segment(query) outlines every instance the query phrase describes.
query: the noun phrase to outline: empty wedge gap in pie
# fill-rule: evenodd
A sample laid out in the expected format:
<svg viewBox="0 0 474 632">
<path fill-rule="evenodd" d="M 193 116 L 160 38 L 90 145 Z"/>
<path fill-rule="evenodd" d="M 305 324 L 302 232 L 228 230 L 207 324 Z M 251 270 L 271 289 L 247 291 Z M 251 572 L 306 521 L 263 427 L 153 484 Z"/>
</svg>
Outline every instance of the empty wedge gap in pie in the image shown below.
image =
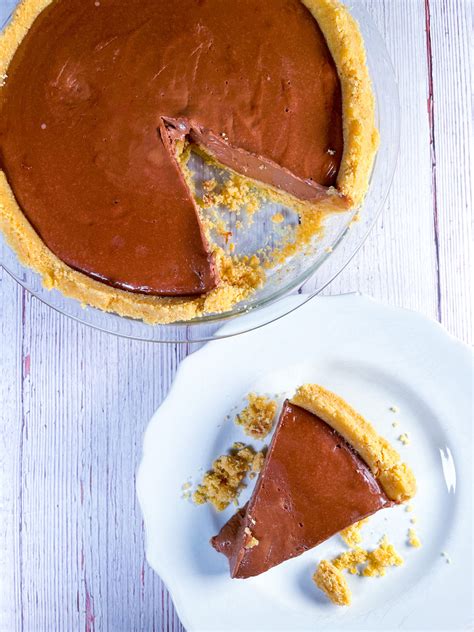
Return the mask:
<svg viewBox="0 0 474 632">
<path fill-rule="evenodd" d="M 133 0 L 129 2 L 68 0 L 22 0 L 0 39 L 0 74 L 5 77 L 0 92 L 0 226 L 22 261 L 42 274 L 45 284 L 89 305 L 152 322 L 168 322 L 226 310 L 253 291 L 258 280 L 246 263 L 232 258 L 213 243 L 191 192 L 176 145 L 185 138 L 222 166 L 250 180 L 266 196 L 310 213 L 342 211 L 359 206 L 366 192 L 378 140 L 374 111 L 374 101 L 360 29 L 343 5 L 335 0 L 181 0 Z"/>
</svg>

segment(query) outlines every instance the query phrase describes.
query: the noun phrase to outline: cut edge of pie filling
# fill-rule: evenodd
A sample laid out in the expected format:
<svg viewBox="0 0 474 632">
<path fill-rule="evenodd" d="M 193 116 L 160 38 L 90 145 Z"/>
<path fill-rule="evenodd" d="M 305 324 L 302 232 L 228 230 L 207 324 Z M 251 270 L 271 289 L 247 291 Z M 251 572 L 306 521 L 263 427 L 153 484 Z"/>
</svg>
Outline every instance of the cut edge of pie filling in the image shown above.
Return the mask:
<svg viewBox="0 0 474 632">
<path fill-rule="evenodd" d="M 327 187 L 311 180 L 304 180 L 264 156 L 258 156 L 239 147 L 231 145 L 225 135 L 215 133 L 196 122 L 183 117 L 177 118 L 161 116 L 158 134 L 167 151 L 176 162 L 177 168 L 185 181 L 196 210 L 206 246 L 211 257 L 211 275 L 214 282 L 201 293 L 208 293 L 220 284 L 226 285 L 229 281 L 229 272 L 240 277 L 243 269 L 250 274 L 245 275 L 250 282 L 247 289 L 249 294 L 263 284 L 266 270 L 278 265 L 282 265 L 298 252 L 311 245 L 314 237 L 322 233 L 327 212 L 326 205 L 336 198 L 341 206 L 349 210 L 350 206 L 334 186 Z M 216 197 L 223 199 L 226 206 L 230 205 L 240 219 L 233 223 L 233 231 L 242 230 L 243 222 L 242 209 L 253 206 L 253 213 L 257 213 L 265 202 L 273 202 L 283 205 L 291 212 L 297 214 L 298 220 L 292 230 L 282 234 L 279 243 L 272 248 L 261 247 L 249 256 L 233 256 L 216 243 L 215 234 L 219 235 L 227 241 L 232 234 L 218 210 L 214 214 L 204 213 L 206 206 L 214 207 L 215 196 L 209 195 L 204 199 L 198 197 L 192 171 L 188 168 L 191 154 L 198 155 L 204 163 L 220 171 L 225 177 L 220 189 L 226 193 Z M 284 187 L 277 181 L 281 177 Z M 234 191 L 229 191 L 228 183 Z"/>
<path fill-rule="evenodd" d="M 67 295 L 104 310 L 154 323 L 167 323 L 190 320 L 209 314 L 229 312 L 236 304 L 244 302 L 264 284 L 269 270 L 283 268 L 295 254 L 307 254 L 314 247 L 314 239 L 322 236 L 327 215 L 336 211 L 353 210 L 363 194 L 364 165 L 359 175 L 352 154 L 361 156 L 361 150 L 353 152 L 354 144 L 349 146 L 343 177 L 353 181 L 355 197 L 352 201 L 351 184 L 341 190 L 350 192 L 348 198 L 335 186 L 324 186 L 312 180 L 300 178 L 291 171 L 267 158 L 231 144 L 225 134 L 207 129 L 194 119 L 161 116 L 157 135 L 172 158 L 185 183 L 196 214 L 203 245 L 208 255 L 209 276 L 200 274 L 197 289 L 191 293 L 141 292 L 139 288 L 125 287 L 68 264 L 48 248 L 22 211 L 9 184 L 7 174 L 0 171 L 0 196 L 2 203 L 2 226 L 8 240 L 22 261 L 42 274 L 46 288 L 56 287 Z M 331 1 L 330 18 L 316 2 L 301 0 L 311 11 L 317 25 L 324 16 L 325 21 L 343 18 L 343 28 L 353 36 L 350 60 L 362 64 L 363 85 L 358 96 L 360 116 L 367 122 L 370 133 L 364 136 L 361 147 L 370 150 L 364 159 L 370 167 L 377 144 L 377 133 L 372 119 L 373 95 L 366 66 L 363 42 L 355 22 L 339 3 Z M 228 241 L 241 231 L 244 224 L 242 211 L 247 208 L 247 229 L 263 202 L 276 202 L 296 218 L 295 222 L 284 225 L 270 246 L 264 246 L 246 255 L 234 253 L 235 244 Z M 191 154 L 197 154 L 207 163 L 225 175 L 218 193 L 198 197 L 189 164 Z M 6 71 L 23 37 L 15 18 L 0 38 L 8 59 L 0 64 Z M 341 55 L 334 23 L 323 33 L 337 68 L 341 85 L 343 81 L 340 71 Z M 212 202 L 216 200 L 236 211 L 232 235 Z M 33 0 L 23 0 L 21 22 L 34 22 L 39 12 L 29 15 L 28 10 L 35 9 Z M 346 134 L 357 133 L 348 129 L 345 121 L 343 155 L 337 171 L 342 170 L 346 149 Z M 283 215 L 279 212 L 275 214 L 274 227 L 282 222 Z M 346 92 L 352 75 L 349 63 L 346 78 Z M 342 117 L 347 117 L 343 88 Z M 364 100 L 369 106 L 362 115 Z M 39 4 L 47 6 L 48 2 L 44 0 Z"/>
<path fill-rule="evenodd" d="M 294 396 L 284 402 L 261 472 L 248 502 L 235 513 L 211 540 L 211 546 L 228 558 L 231 577 L 244 578 L 258 575 L 283 562 L 300 555 L 335 534 L 384 508 L 407 502 L 416 494 L 416 482 L 413 472 L 387 440 L 378 434 L 374 427 L 339 396 L 318 385 L 307 384 L 298 388 Z M 253 541 L 249 547 L 250 534 Z"/>
</svg>

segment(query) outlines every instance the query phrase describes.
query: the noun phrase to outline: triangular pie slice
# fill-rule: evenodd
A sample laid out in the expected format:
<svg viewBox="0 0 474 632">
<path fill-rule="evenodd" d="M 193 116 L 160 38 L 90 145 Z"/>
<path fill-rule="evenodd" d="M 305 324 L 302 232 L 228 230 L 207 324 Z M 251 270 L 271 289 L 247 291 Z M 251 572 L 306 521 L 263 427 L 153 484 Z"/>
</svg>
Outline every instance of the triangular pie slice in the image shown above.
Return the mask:
<svg viewBox="0 0 474 632">
<path fill-rule="evenodd" d="M 280 563 L 297 556 L 358 521 L 382 509 L 406 501 L 415 494 L 416 484 L 411 470 L 401 462 L 398 453 L 381 437 L 369 423 L 338 396 L 317 385 L 306 385 L 299 388 L 291 401 L 285 401 L 263 468 L 249 502 L 229 520 L 211 541 L 213 547 L 228 557 L 231 577 L 246 578 L 260 574 Z"/>
</svg>

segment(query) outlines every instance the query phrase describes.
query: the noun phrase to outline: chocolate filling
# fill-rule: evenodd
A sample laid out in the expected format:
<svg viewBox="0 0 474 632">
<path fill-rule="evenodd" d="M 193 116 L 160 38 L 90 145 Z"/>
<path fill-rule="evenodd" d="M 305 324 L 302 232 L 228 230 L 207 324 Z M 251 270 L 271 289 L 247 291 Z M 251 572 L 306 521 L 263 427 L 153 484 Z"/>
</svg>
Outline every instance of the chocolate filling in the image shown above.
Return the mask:
<svg viewBox="0 0 474 632">
<path fill-rule="evenodd" d="M 259 574 L 286 560 L 297 556 L 354 523 L 394 503 L 388 497 L 366 464 L 344 438 L 318 417 L 286 400 L 266 458 L 266 460 L 250 501 L 229 520 L 211 541 L 213 547 L 228 557 L 231 577 L 245 578 Z M 249 548 L 250 537 L 256 538 L 258 544 Z"/>
<path fill-rule="evenodd" d="M 175 157 L 174 140 L 184 135 L 230 168 L 305 200 L 319 200 L 336 181 L 343 148 L 341 92 L 335 65 L 316 21 L 299 0 L 130 0 L 124 3 L 113 0 L 56 0 L 38 16 L 10 63 L 6 84 L 0 91 L 0 160 L 20 207 L 46 245 L 67 265 L 109 285 L 135 292 L 167 296 L 204 294 L 218 282 L 193 199 Z"/>
</svg>

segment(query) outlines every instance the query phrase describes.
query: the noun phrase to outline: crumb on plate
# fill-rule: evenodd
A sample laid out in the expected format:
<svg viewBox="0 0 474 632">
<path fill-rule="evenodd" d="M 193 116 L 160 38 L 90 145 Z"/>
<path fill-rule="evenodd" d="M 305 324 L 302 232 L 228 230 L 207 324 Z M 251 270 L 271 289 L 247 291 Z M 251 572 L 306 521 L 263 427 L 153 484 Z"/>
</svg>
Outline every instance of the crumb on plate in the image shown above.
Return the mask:
<svg viewBox="0 0 474 632">
<path fill-rule="evenodd" d="M 410 440 L 408 434 L 406 433 L 402 433 L 398 438 L 399 441 L 404 445 L 408 445 L 410 444 Z"/>
<path fill-rule="evenodd" d="M 387 537 L 384 535 L 378 547 L 374 550 L 368 553 L 367 564 L 363 570 L 361 575 L 372 577 L 384 576 L 388 567 L 399 566 L 403 564 L 403 558 L 398 554 L 393 545 L 389 543 Z"/>
<path fill-rule="evenodd" d="M 246 446 L 241 443 L 235 443 L 229 454 L 221 455 L 213 462 L 212 469 L 205 474 L 202 482 L 193 494 L 193 501 L 197 504 L 211 503 L 219 512 L 224 509 L 231 503 L 237 501 L 238 496 L 245 485 L 244 480 L 249 471 L 259 471 L 264 459 L 262 452 L 257 452 L 250 446 Z"/>
<path fill-rule="evenodd" d="M 421 542 L 418 536 L 413 528 L 409 528 L 408 533 L 408 544 L 412 547 L 418 548 L 421 547 Z"/>
<path fill-rule="evenodd" d="M 349 547 L 353 547 L 358 544 L 362 541 L 362 537 L 360 533 L 361 527 L 368 522 L 368 518 L 366 518 L 358 522 L 357 522 L 340 532 L 339 536 L 340 535 L 344 541 Z"/>
<path fill-rule="evenodd" d="M 265 396 L 261 396 L 251 392 L 247 397 L 248 404 L 236 417 L 235 422 L 243 427 L 245 434 L 257 439 L 262 439 L 267 436 L 273 426 L 277 405 L 276 401 L 270 399 Z"/>
<path fill-rule="evenodd" d="M 347 582 L 341 571 L 336 568 L 332 563 L 326 560 L 322 560 L 318 566 L 313 576 L 313 580 L 318 588 L 323 591 L 326 595 L 334 604 L 342 606 L 350 605 L 351 601 L 351 592 Z"/>
</svg>

